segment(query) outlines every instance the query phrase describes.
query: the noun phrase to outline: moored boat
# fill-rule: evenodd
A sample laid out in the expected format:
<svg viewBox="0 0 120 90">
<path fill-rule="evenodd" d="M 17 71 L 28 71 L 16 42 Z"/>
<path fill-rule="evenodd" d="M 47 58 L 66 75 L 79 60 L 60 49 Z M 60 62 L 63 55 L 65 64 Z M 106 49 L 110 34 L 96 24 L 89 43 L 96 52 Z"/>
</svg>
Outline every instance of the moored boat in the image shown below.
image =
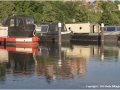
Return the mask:
<svg viewBox="0 0 120 90">
<path fill-rule="evenodd" d="M 40 38 L 40 41 L 56 41 L 57 43 L 58 39 L 58 23 L 42 23 L 38 25 L 36 25 L 36 29 L 34 30 L 36 30 L 36 34 L 34 34 Z M 61 25 L 61 40 L 64 41 L 70 41 L 71 35 L 72 32 L 69 30 L 68 31 L 64 23 L 61 23 L 62 27 Z"/>
<path fill-rule="evenodd" d="M 18 15 L 16 16 L 15 16 L 7 18 L 6 22 L 3 24 L 4 25 L 0 27 L 0 41 L 5 41 L 7 43 L 12 42 L 19 43 L 17 42 L 22 43 L 26 43 L 26 41 L 29 45 L 29 43 L 32 44 L 37 44 L 33 42 L 37 42 L 38 41 L 38 37 L 34 35 L 36 34 L 33 33 L 35 33 L 35 29 L 34 18 L 29 16 L 23 15 Z M 31 43 L 32 42 L 34 43 Z"/>
</svg>

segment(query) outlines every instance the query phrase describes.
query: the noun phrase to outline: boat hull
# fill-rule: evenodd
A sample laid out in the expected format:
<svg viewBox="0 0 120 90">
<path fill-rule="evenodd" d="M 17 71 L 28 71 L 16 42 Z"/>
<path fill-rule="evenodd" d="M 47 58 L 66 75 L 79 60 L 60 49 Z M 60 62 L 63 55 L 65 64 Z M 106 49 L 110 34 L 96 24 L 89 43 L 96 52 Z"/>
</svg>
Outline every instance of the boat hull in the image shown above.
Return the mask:
<svg viewBox="0 0 120 90">
<path fill-rule="evenodd" d="M 58 42 L 58 38 L 59 40 L 58 35 L 41 35 L 39 37 L 41 42 L 42 41 L 47 41 Z M 64 41 L 67 42 L 65 41 L 70 41 L 71 37 L 71 36 L 70 32 L 69 34 L 61 34 L 61 39 L 62 43 Z"/>
<path fill-rule="evenodd" d="M 8 36 L 11 37 L 32 37 L 33 35 L 33 31 L 19 31 L 21 32 L 17 31 L 19 32 L 8 32 Z"/>
</svg>

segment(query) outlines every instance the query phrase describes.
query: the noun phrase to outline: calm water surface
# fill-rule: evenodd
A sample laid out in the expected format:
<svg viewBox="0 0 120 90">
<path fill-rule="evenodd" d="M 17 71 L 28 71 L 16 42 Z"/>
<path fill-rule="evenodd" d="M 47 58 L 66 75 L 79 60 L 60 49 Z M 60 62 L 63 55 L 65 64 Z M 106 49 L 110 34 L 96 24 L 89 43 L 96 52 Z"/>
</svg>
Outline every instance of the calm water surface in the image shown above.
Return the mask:
<svg viewBox="0 0 120 90">
<path fill-rule="evenodd" d="M 41 44 L 40 42 L 39 47 L 29 48 L 17 47 L 13 47 L 7 46 L 6 49 L 2 46 L 0 46 L 0 89 L 83 89 L 87 88 L 85 89 L 91 88 L 89 89 L 97 88 L 104 89 L 102 88 L 109 89 L 120 89 L 120 46 L 116 44 L 114 45 L 106 45 L 102 46 L 96 45 L 78 44 L 72 43 L 64 43 L 60 46 L 56 44 L 49 43 L 45 43 Z"/>
</svg>

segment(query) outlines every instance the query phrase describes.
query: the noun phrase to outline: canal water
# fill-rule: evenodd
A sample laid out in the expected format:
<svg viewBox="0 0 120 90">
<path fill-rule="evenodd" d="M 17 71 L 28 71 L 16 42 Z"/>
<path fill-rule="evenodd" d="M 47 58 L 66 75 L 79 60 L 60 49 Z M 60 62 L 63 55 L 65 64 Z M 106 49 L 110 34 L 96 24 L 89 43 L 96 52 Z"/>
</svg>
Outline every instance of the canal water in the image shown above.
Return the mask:
<svg viewBox="0 0 120 90">
<path fill-rule="evenodd" d="M 39 43 L 39 47 L 15 47 L 9 46 L 3 47 L 5 46 L 0 46 L 0 89 L 120 89 L 120 46 L 118 43 L 112 44 L 104 44 L 103 46 L 95 44 L 81 43 L 62 43 L 62 45 L 61 46 L 56 43 L 50 43 L 47 42 L 43 43 Z"/>
</svg>

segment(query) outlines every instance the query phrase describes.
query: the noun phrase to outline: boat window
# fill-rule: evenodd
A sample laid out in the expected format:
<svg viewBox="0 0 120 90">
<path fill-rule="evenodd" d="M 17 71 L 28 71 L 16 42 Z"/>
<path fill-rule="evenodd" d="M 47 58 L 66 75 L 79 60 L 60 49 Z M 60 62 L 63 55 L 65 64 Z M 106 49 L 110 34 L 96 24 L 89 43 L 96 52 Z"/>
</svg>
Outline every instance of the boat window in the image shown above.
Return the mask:
<svg viewBox="0 0 120 90">
<path fill-rule="evenodd" d="M 41 54 L 44 55 L 48 55 L 48 49 L 46 48 L 41 48 Z"/>
<path fill-rule="evenodd" d="M 16 19 L 16 26 L 19 26 L 21 21 L 21 19 Z"/>
<path fill-rule="evenodd" d="M 2 23 L 4 26 L 5 22 L 6 24 L 7 18 L 3 18 Z"/>
<path fill-rule="evenodd" d="M 83 27 L 80 27 L 80 31 L 82 28 Z"/>
<path fill-rule="evenodd" d="M 34 24 L 34 19 L 32 18 L 26 18 L 26 24 Z"/>
<path fill-rule="evenodd" d="M 65 24 L 64 26 L 64 31 L 67 31 Z"/>
<path fill-rule="evenodd" d="M 11 19 L 10 22 L 10 27 L 13 27 L 14 25 L 14 19 Z"/>
<path fill-rule="evenodd" d="M 116 28 L 117 31 L 120 31 L 120 27 L 118 25 Z"/>
<path fill-rule="evenodd" d="M 63 32 L 68 30 L 67 29 L 66 26 L 62 23 L 61 31 Z"/>
<path fill-rule="evenodd" d="M 50 24 L 49 27 L 49 33 L 50 33 L 54 34 L 58 32 L 58 27 L 56 23 L 52 23 L 54 24 Z"/>
<path fill-rule="evenodd" d="M 48 25 L 42 25 L 41 28 L 41 32 L 48 32 Z"/>
</svg>

